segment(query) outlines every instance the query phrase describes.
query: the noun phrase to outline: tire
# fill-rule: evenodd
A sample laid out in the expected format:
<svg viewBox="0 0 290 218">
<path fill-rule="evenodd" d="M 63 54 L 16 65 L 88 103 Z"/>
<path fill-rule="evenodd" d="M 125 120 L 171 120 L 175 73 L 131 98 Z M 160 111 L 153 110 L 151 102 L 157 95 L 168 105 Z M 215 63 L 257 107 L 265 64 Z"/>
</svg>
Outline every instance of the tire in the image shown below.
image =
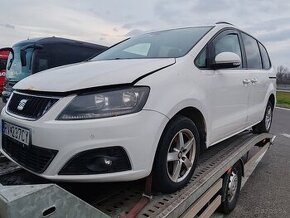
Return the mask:
<svg viewBox="0 0 290 218">
<path fill-rule="evenodd" d="M 225 214 L 229 214 L 235 207 L 237 203 L 239 197 L 241 185 L 242 175 L 242 170 L 241 163 L 239 162 L 232 167 L 232 169 L 223 176 L 223 185 L 221 190 L 222 202 L 219 208 L 219 211 Z"/>
<path fill-rule="evenodd" d="M 270 130 L 272 122 L 273 114 L 274 105 L 269 101 L 268 101 L 264 115 L 264 117 L 262 121 L 256 125 L 252 127 L 253 131 L 253 133 L 257 134 L 264 133 L 268 133 Z"/>
<path fill-rule="evenodd" d="M 160 192 L 167 193 L 171 193 L 176 191 L 184 187 L 188 183 L 192 176 L 196 167 L 197 160 L 199 155 L 200 147 L 200 139 L 198 131 L 196 126 L 193 121 L 183 116 L 178 115 L 171 120 L 165 129 L 161 137 L 157 150 L 155 157 L 152 174 L 153 176 L 153 189 Z M 180 144 L 182 145 L 180 148 Z"/>
</svg>

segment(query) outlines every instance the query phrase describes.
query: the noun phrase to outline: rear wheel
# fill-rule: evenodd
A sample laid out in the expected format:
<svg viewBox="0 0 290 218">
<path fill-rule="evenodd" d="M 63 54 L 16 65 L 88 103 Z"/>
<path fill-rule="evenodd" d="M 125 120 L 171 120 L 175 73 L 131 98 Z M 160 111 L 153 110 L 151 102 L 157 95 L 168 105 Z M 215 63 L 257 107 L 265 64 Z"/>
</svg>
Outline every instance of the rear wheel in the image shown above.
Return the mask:
<svg viewBox="0 0 290 218">
<path fill-rule="evenodd" d="M 259 123 L 257 125 L 253 126 L 253 132 L 258 134 L 261 133 L 266 133 L 270 131 L 271 126 L 272 122 L 273 114 L 274 105 L 269 101 L 266 108 L 263 120 Z"/>
<path fill-rule="evenodd" d="M 162 136 L 156 153 L 154 165 L 153 170 L 153 187 L 156 191 L 160 191 L 166 193 L 170 193 L 178 190 L 186 185 L 192 176 L 194 172 L 196 165 L 197 160 L 199 153 L 199 148 L 200 144 L 198 131 L 193 121 L 185 117 L 181 116 L 176 116 L 168 125 L 164 131 Z"/>
</svg>

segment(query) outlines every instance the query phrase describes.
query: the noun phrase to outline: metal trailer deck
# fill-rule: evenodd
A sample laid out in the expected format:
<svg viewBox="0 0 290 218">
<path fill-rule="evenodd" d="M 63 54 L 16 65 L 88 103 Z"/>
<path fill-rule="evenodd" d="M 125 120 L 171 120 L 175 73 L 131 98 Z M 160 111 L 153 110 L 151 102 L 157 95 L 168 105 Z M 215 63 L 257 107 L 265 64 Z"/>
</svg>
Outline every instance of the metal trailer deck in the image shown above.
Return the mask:
<svg viewBox="0 0 290 218">
<path fill-rule="evenodd" d="M 255 164 L 261 159 L 273 142 L 275 136 L 271 134 L 263 134 L 255 135 L 248 131 L 246 131 L 223 142 L 210 148 L 201 154 L 198 165 L 192 178 L 186 187 L 172 194 L 150 193 L 150 177 L 145 180 L 123 183 L 104 183 L 93 184 L 65 183 L 52 184 L 48 181 L 35 176 L 10 163 L 0 162 L 0 188 L 0 217 L 18 218 L 47 217 L 134 217 L 136 213 L 138 217 L 144 218 L 151 217 L 210 217 L 221 203 L 221 190 L 223 182 L 222 177 L 232 166 L 243 158 L 251 150 L 255 150 L 254 154 L 244 165 L 244 174 L 246 175 L 251 173 L 248 166 Z M 144 192 L 145 183 L 148 189 Z"/>
</svg>

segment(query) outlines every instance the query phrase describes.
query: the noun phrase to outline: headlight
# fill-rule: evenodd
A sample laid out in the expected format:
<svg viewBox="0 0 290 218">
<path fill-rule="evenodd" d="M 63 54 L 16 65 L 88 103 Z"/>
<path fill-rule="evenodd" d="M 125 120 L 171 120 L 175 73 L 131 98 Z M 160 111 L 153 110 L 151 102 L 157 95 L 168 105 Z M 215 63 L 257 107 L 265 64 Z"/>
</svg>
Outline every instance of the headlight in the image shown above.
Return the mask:
<svg viewBox="0 0 290 218">
<path fill-rule="evenodd" d="M 139 112 L 145 104 L 149 94 L 149 87 L 132 87 L 130 88 L 118 89 L 93 93 L 79 95 L 74 98 L 64 110 L 60 114 L 57 119 L 60 120 L 70 120 L 93 119 L 100 118 L 117 116 L 127 114 Z"/>
</svg>

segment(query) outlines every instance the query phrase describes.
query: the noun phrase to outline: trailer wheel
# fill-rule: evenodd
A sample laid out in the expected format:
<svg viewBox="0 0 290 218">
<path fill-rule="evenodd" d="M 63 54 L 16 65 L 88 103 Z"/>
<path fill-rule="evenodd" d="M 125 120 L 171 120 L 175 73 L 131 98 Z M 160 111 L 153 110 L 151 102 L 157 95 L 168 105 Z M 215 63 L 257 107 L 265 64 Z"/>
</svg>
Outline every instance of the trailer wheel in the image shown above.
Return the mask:
<svg viewBox="0 0 290 218">
<path fill-rule="evenodd" d="M 194 172 L 199 154 L 200 144 L 199 136 L 197 128 L 193 121 L 186 117 L 178 115 L 172 119 L 165 129 L 160 140 L 156 154 L 153 169 L 153 175 L 152 179 L 153 183 L 153 187 L 155 191 L 160 191 L 166 193 L 171 193 L 176 191 L 182 188 L 188 183 L 192 176 Z"/>
<path fill-rule="evenodd" d="M 254 133 L 258 134 L 261 133 L 268 133 L 270 130 L 272 122 L 273 114 L 274 105 L 269 101 L 268 101 L 265 112 L 263 120 L 259 123 L 252 127 Z"/>
<path fill-rule="evenodd" d="M 221 192 L 222 198 L 222 202 L 219 209 L 222 213 L 227 214 L 229 214 L 235 207 L 237 203 L 239 197 L 241 185 L 242 175 L 242 167 L 240 162 L 238 162 L 224 175 L 223 180 L 223 184 Z"/>
</svg>

